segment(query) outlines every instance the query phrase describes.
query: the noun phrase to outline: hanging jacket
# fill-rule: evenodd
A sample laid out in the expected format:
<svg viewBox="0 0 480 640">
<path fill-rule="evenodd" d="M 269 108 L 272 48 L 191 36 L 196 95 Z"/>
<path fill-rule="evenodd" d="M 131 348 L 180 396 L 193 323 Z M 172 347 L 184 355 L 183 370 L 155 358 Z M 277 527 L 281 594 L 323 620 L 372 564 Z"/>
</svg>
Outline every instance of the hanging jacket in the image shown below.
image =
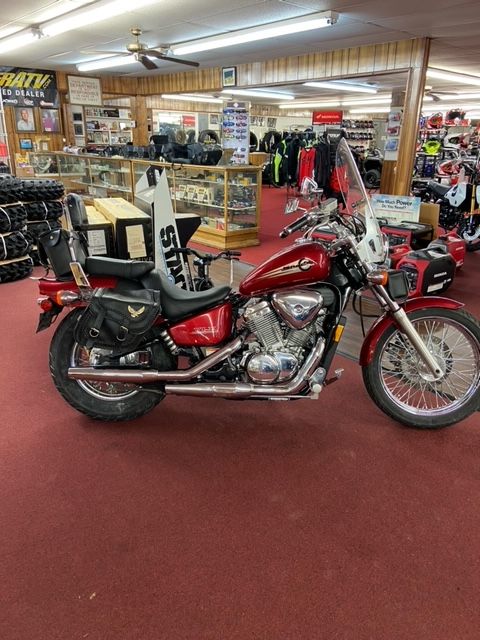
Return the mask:
<svg viewBox="0 0 480 640">
<path fill-rule="evenodd" d="M 287 150 L 287 144 L 285 140 L 282 140 L 276 147 L 273 159 L 273 183 L 277 186 L 282 186 L 286 182 L 288 173 L 287 172 L 288 167 L 287 166 L 288 158 L 286 148 Z"/>
<path fill-rule="evenodd" d="M 305 177 L 312 178 L 314 177 L 315 165 L 316 150 L 314 147 L 308 148 L 310 149 L 305 148 L 300 151 L 298 162 L 298 183 L 301 187 L 302 182 Z"/>
</svg>

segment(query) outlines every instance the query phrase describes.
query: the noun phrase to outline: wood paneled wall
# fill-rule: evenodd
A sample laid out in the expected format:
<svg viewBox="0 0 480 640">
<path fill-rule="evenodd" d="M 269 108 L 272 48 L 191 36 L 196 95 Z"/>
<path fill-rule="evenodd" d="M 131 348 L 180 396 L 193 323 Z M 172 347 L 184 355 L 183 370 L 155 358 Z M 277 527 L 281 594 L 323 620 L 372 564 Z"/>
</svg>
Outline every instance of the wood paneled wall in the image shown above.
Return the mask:
<svg viewBox="0 0 480 640">
<path fill-rule="evenodd" d="M 242 87 L 252 87 L 256 86 L 292 83 L 309 80 L 327 78 L 331 79 L 393 71 L 407 70 L 415 65 L 419 52 L 425 49 L 425 38 L 421 38 L 374 45 L 368 45 L 335 51 L 314 53 L 298 56 L 284 57 L 262 62 L 237 65 L 237 86 Z M 138 79 L 138 92 L 144 95 L 159 95 L 163 93 L 194 91 L 217 91 L 222 89 L 220 67 L 155 76 L 145 76 Z"/>
<path fill-rule="evenodd" d="M 16 125 L 17 113 L 14 107 L 5 107 L 5 119 L 12 166 L 13 171 L 15 164 L 15 153 L 26 153 L 20 149 L 20 138 L 26 138 L 31 139 L 33 143 L 37 145 L 39 151 L 41 151 L 43 143 L 47 143 L 50 151 L 63 149 L 64 143 L 64 136 L 63 132 L 58 134 L 41 132 L 41 119 L 40 108 L 33 108 L 36 131 L 32 133 L 24 131 L 17 132 Z M 61 116 L 63 121 L 63 113 Z"/>
</svg>

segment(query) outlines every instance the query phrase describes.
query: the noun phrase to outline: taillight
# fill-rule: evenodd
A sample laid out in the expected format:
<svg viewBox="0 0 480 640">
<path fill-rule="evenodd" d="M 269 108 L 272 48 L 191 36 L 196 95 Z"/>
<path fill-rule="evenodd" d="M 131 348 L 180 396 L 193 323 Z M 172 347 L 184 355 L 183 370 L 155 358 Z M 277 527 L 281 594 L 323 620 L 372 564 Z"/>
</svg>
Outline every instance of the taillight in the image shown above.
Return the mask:
<svg viewBox="0 0 480 640">
<path fill-rule="evenodd" d="M 38 298 L 37 303 L 44 312 L 46 312 L 51 311 L 53 307 L 53 303 L 51 299 L 47 297 L 45 298 Z"/>
</svg>

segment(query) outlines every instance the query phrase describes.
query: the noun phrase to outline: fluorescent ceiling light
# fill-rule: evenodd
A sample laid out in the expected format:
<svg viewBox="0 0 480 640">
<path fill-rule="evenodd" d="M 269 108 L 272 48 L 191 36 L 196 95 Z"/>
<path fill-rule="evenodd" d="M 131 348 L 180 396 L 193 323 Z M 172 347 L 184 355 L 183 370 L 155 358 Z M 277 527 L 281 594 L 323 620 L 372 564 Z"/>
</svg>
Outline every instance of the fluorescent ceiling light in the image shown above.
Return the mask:
<svg viewBox="0 0 480 640">
<path fill-rule="evenodd" d="M 427 71 L 427 76 L 433 78 L 455 82 L 463 84 L 480 86 L 480 77 L 467 75 L 468 74 L 460 74 L 443 70 L 428 68 Z"/>
<path fill-rule="evenodd" d="M 10 26 L 2 29 L 0 29 L 0 39 L 6 38 L 7 37 L 17 32 L 22 30 L 24 27 L 20 26 Z"/>
<path fill-rule="evenodd" d="M 448 94 L 438 95 L 438 97 L 441 101 L 448 100 L 453 101 L 458 100 L 460 101 L 474 99 L 480 99 L 480 93 L 459 93 L 457 94 Z M 435 94 L 435 91 L 432 92 Z"/>
<path fill-rule="evenodd" d="M 17 32 L 19 35 L 12 38 L 8 38 L 4 41 L 0 40 L 0 53 L 13 51 L 30 44 L 41 36 L 53 37 L 60 34 L 108 19 L 160 2 L 160 0 L 135 0 L 135 4 L 130 0 L 112 0 L 106 4 L 86 10 L 71 11 L 72 8 L 77 8 L 79 4 L 90 4 L 92 0 L 76 0 L 76 6 L 64 5 L 69 14 L 62 13 L 62 17 L 44 22 L 39 20 L 38 26 Z"/>
<path fill-rule="evenodd" d="M 322 101 L 295 101 L 291 103 L 286 103 L 278 105 L 280 109 L 298 109 L 321 108 L 333 108 L 331 107 L 341 108 L 345 106 L 368 105 L 376 106 L 374 105 L 390 104 L 391 100 L 391 96 L 388 95 L 383 97 L 377 97 L 369 99 L 348 100 Z"/>
<path fill-rule="evenodd" d="M 422 113 L 432 113 L 445 112 L 451 109 L 461 109 L 465 111 L 476 109 L 480 108 L 479 102 L 470 104 L 457 102 L 453 104 L 443 104 L 430 105 L 426 108 L 422 108 Z"/>
<path fill-rule="evenodd" d="M 388 96 L 372 98 L 370 99 L 363 99 L 341 100 L 342 107 L 343 106 L 368 105 L 373 105 L 390 104 L 391 100 L 391 96 Z"/>
<path fill-rule="evenodd" d="M 223 100 L 218 98 L 201 95 L 174 94 L 161 94 L 162 99 L 173 100 L 178 100 L 195 102 L 212 103 L 216 103 L 223 104 Z"/>
<path fill-rule="evenodd" d="M 390 110 L 390 106 L 386 106 L 388 107 L 372 107 L 365 109 L 366 108 L 362 109 L 357 108 L 349 109 L 349 113 L 358 114 L 382 113 L 388 113 Z"/>
<path fill-rule="evenodd" d="M 323 88 L 335 90 L 373 94 L 377 94 L 377 89 L 366 84 L 360 83 L 353 83 L 341 81 L 331 81 L 319 82 L 316 81 L 312 82 L 308 82 L 304 83 L 304 86 L 319 88 Z"/>
<path fill-rule="evenodd" d="M 88 25 L 92 24 L 121 15 L 127 12 L 140 9 L 153 4 L 159 3 L 160 0 L 129 0 L 113 0 L 105 4 L 82 11 L 71 13 L 64 17 L 40 25 L 42 32 L 47 36 L 52 37 L 74 29 L 78 29 Z"/>
<path fill-rule="evenodd" d="M 294 100 L 294 95 L 285 93 L 270 91 L 264 91 L 260 89 L 256 90 L 252 90 L 244 89 L 246 90 L 234 89 L 230 90 L 222 90 L 221 94 L 233 95 L 237 95 L 249 97 L 256 97 L 281 100 Z"/>
<path fill-rule="evenodd" d="M 298 18 L 271 23 L 254 28 L 244 29 L 180 44 L 172 47 L 173 54 L 181 56 L 199 52 L 206 51 L 279 37 L 291 34 L 314 30 L 335 24 L 338 15 L 327 10 L 326 12 L 316 13 Z"/>
<path fill-rule="evenodd" d="M 60 16 L 71 12 L 95 1 L 95 0 L 58 0 L 43 10 L 39 9 L 26 17 L 31 18 L 28 22 L 38 24 L 52 20 Z"/>
<path fill-rule="evenodd" d="M 33 42 L 39 38 L 39 33 L 32 30 L 24 31 L 19 34 L 1 41 L 0 42 L 0 53 L 5 53 L 9 52 L 14 51 Z"/>
<path fill-rule="evenodd" d="M 128 55 L 126 56 L 113 56 L 79 64 L 75 66 L 77 66 L 78 71 L 85 72 L 94 70 L 107 69 L 114 67 L 124 66 L 137 63 L 137 61 L 134 56 Z"/>
</svg>

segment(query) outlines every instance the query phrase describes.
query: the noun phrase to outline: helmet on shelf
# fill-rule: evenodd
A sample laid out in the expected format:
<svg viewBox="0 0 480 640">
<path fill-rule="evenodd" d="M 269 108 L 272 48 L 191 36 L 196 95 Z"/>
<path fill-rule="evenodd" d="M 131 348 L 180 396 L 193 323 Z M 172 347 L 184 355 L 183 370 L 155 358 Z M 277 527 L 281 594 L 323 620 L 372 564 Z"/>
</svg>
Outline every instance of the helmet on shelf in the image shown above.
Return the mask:
<svg viewBox="0 0 480 640">
<path fill-rule="evenodd" d="M 441 128 L 443 125 L 443 117 L 442 113 L 438 112 L 438 113 L 431 115 L 427 120 L 427 126 L 428 128 L 437 129 Z"/>
</svg>

